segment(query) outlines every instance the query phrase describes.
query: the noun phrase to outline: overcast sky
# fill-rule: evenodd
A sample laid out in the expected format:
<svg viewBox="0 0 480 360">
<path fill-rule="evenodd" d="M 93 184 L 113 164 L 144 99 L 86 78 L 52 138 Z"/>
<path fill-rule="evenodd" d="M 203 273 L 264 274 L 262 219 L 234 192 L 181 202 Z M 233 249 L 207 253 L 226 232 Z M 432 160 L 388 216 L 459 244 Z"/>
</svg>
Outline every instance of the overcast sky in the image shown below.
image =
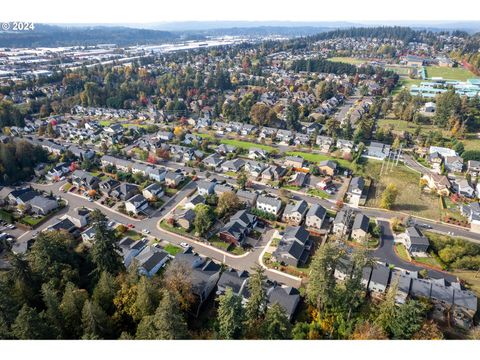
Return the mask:
<svg viewBox="0 0 480 360">
<path fill-rule="evenodd" d="M 405 20 L 453 21 L 468 20 L 480 20 L 480 0 L 449 1 L 445 0 L 300 0 L 161 0 L 141 0 L 137 1 L 109 0 L 3 0 L 0 9 L 0 21 L 31 21 L 40 23 L 145 23 L 158 22 L 232 20 L 269 21 L 273 20 L 286 21 L 306 21 Z"/>
</svg>

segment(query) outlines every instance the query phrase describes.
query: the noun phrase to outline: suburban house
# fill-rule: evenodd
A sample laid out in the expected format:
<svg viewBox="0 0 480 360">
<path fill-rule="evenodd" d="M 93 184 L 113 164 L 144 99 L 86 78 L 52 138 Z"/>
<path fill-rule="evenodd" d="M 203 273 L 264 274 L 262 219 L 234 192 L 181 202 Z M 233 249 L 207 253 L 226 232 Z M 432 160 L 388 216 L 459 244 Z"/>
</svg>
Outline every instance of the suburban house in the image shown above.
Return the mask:
<svg viewBox="0 0 480 360">
<path fill-rule="evenodd" d="M 148 245 L 141 250 L 135 257 L 135 263 L 137 266 L 137 270 L 139 274 L 144 276 L 151 277 L 157 273 L 160 269 L 170 258 L 169 254 L 158 245 Z"/>
<path fill-rule="evenodd" d="M 125 202 L 125 210 L 129 213 L 139 214 L 148 208 L 148 202 L 146 198 L 142 195 L 141 194 L 137 194 L 130 198 Z"/>
<path fill-rule="evenodd" d="M 202 162 L 207 168 L 213 169 L 218 171 L 219 169 L 220 171 L 220 165 L 223 163 L 224 159 L 224 158 L 220 156 L 216 153 L 214 153 L 204 158 Z"/>
<path fill-rule="evenodd" d="M 459 156 L 446 156 L 444 166 L 445 164 L 445 169 L 450 172 L 456 172 L 461 173 L 463 169 L 463 160 L 464 159 Z"/>
<path fill-rule="evenodd" d="M 238 197 L 239 201 L 245 204 L 250 207 L 254 206 L 258 195 L 256 192 L 252 191 L 243 190 L 239 189 L 236 193 L 237 197 Z"/>
<path fill-rule="evenodd" d="M 337 163 L 331 160 L 325 160 L 321 162 L 320 162 L 318 166 L 318 167 L 320 171 L 323 175 L 334 176 L 337 171 Z"/>
<path fill-rule="evenodd" d="M 290 179 L 288 183 L 290 185 L 295 186 L 300 188 L 304 186 L 306 184 L 307 180 L 307 174 L 302 172 L 295 172 Z"/>
<path fill-rule="evenodd" d="M 234 146 L 225 144 L 221 144 L 217 147 L 216 152 L 222 155 L 225 155 L 231 153 L 233 153 L 238 149 Z"/>
<path fill-rule="evenodd" d="M 263 180 L 268 181 L 276 181 L 283 177 L 286 173 L 287 169 L 283 167 L 275 165 L 271 165 L 266 169 L 262 172 L 261 177 Z"/>
<path fill-rule="evenodd" d="M 473 324 L 473 320 L 477 311 L 478 300 L 475 294 L 470 291 L 466 290 L 458 289 L 454 289 L 454 295 L 453 320 L 456 325 L 466 329 L 472 328 Z"/>
<path fill-rule="evenodd" d="M 367 148 L 367 153 L 366 157 L 381 160 L 383 160 L 390 155 L 390 145 L 388 145 L 378 142 L 371 142 L 371 143 Z"/>
<path fill-rule="evenodd" d="M 118 199 L 125 201 L 129 199 L 135 195 L 139 193 L 139 187 L 136 185 L 128 183 L 121 183 L 121 184 L 110 192 L 111 196 Z"/>
<path fill-rule="evenodd" d="M 282 207 L 282 202 L 278 198 L 263 196 L 265 195 L 261 195 L 257 197 L 256 204 L 256 208 L 262 211 L 269 213 L 273 215 L 278 216 L 279 213 Z"/>
<path fill-rule="evenodd" d="M 221 166 L 223 172 L 230 172 L 228 171 L 234 172 L 238 172 L 242 169 L 245 164 L 245 161 L 241 159 L 237 158 L 237 159 L 230 160 L 223 163 Z"/>
<path fill-rule="evenodd" d="M 250 148 L 249 151 L 248 158 L 254 160 L 266 160 L 268 157 L 268 152 L 262 149 L 256 148 Z"/>
<path fill-rule="evenodd" d="M 445 286 L 444 284 L 440 284 L 434 281 L 432 283 L 430 299 L 433 305 L 432 313 L 433 317 L 442 321 L 447 319 L 447 313 L 452 309 L 454 300 L 454 288 L 451 286 Z"/>
<path fill-rule="evenodd" d="M 300 225 L 308 209 L 308 205 L 306 201 L 302 200 L 288 203 L 285 207 L 283 214 L 282 221 L 286 222 L 291 225 Z"/>
<path fill-rule="evenodd" d="M 81 234 L 82 241 L 88 244 L 92 244 L 94 241 L 96 232 L 92 225 L 90 227 L 84 230 Z"/>
<path fill-rule="evenodd" d="M 295 288 L 287 286 L 282 286 L 278 284 L 274 284 L 269 288 L 267 290 L 268 306 L 273 306 L 271 305 L 278 304 L 283 309 L 288 319 L 291 320 L 297 308 L 300 301 L 300 292 Z"/>
<path fill-rule="evenodd" d="M 197 188 L 198 194 L 204 196 L 213 195 L 216 184 L 216 180 L 201 180 L 197 181 Z"/>
<path fill-rule="evenodd" d="M 467 179 L 462 178 L 460 179 L 456 179 L 454 183 L 452 184 L 452 188 L 459 194 L 466 197 L 471 198 L 473 198 L 475 194 L 475 190 L 470 184 Z"/>
<path fill-rule="evenodd" d="M 362 194 L 365 187 L 365 182 L 363 177 L 353 177 L 350 182 L 349 187 L 347 192 L 347 196 L 350 204 L 357 206 L 362 205 Z"/>
<path fill-rule="evenodd" d="M 84 207 L 78 207 L 69 212 L 66 216 L 77 228 L 82 228 L 86 226 L 89 223 L 90 219 L 90 210 Z"/>
<path fill-rule="evenodd" d="M 354 214 L 352 210 L 348 209 L 343 209 L 338 212 L 337 213 L 334 219 L 333 224 L 333 233 L 337 235 L 341 235 L 343 236 L 348 235 L 350 230 L 353 219 Z"/>
<path fill-rule="evenodd" d="M 351 153 L 354 147 L 354 142 L 350 140 L 348 140 L 338 139 L 336 143 L 336 147 L 342 151 L 344 153 Z"/>
<path fill-rule="evenodd" d="M 165 177 L 165 183 L 168 187 L 175 188 L 184 180 L 184 176 L 180 173 L 176 172 L 168 171 Z"/>
<path fill-rule="evenodd" d="M 194 222 L 196 214 L 194 210 L 190 209 L 186 209 L 188 210 L 183 210 L 179 212 L 175 212 L 174 214 L 174 218 L 177 225 L 188 231 L 193 227 Z"/>
<path fill-rule="evenodd" d="M 322 227 L 326 217 L 326 209 L 322 206 L 318 204 L 313 204 L 308 211 L 306 215 L 305 225 L 309 228 L 320 230 Z"/>
<path fill-rule="evenodd" d="M 214 191 L 215 195 L 218 197 L 227 192 L 234 192 L 234 188 L 230 184 L 224 183 L 226 184 L 219 184 L 215 186 Z"/>
<path fill-rule="evenodd" d="M 299 168 L 303 168 L 304 160 L 302 157 L 294 156 L 288 156 L 285 158 L 284 165 L 284 166 L 288 167 Z"/>
<path fill-rule="evenodd" d="M 136 241 L 129 237 L 125 237 L 119 241 L 118 246 L 119 246 L 125 268 L 129 267 L 136 256 L 147 246 L 148 242 L 147 240 L 136 240 Z"/>
<path fill-rule="evenodd" d="M 220 231 L 218 235 L 220 239 L 226 242 L 231 243 L 237 245 L 243 245 L 246 238 L 249 234 L 255 227 L 257 223 L 257 217 L 246 210 L 240 210 L 231 217 L 229 221 Z"/>
<path fill-rule="evenodd" d="M 232 289 L 233 293 L 238 296 L 242 297 L 242 303 L 245 304 L 248 297 L 248 288 L 249 272 L 242 270 L 242 271 L 229 268 L 223 272 L 218 281 L 216 295 L 223 295 L 228 288 Z"/>
<path fill-rule="evenodd" d="M 72 184 L 80 189 L 89 190 L 97 190 L 101 181 L 98 177 L 92 175 L 82 170 L 75 170 L 72 174 Z"/>
<path fill-rule="evenodd" d="M 194 314 L 198 316 L 201 307 L 212 291 L 215 287 L 220 277 L 221 267 L 211 260 L 207 260 L 194 253 L 190 250 L 188 250 L 182 254 L 177 254 L 174 260 L 174 264 L 182 264 L 191 270 L 192 289 L 193 293 L 196 297 L 196 303 L 197 305 L 194 309 Z"/>
<path fill-rule="evenodd" d="M 473 232 L 480 233 L 480 204 L 477 202 L 473 202 L 468 204 L 464 204 L 460 206 L 460 210 L 462 215 L 468 218 L 469 223 L 470 221 L 471 231 Z"/>
<path fill-rule="evenodd" d="M 312 242 L 309 237 L 309 233 L 304 227 L 300 226 L 292 227 L 290 226 L 286 228 L 277 248 L 273 253 L 272 256 L 278 262 L 297 267 L 305 264 L 309 259 Z"/>
<path fill-rule="evenodd" d="M 164 191 L 162 186 L 157 183 L 153 183 L 148 186 L 142 191 L 142 195 L 148 200 L 152 200 L 159 199 L 164 195 Z"/>
<path fill-rule="evenodd" d="M 422 176 L 422 178 L 426 183 L 427 188 L 431 191 L 436 193 L 442 196 L 450 196 L 450 190 L 451 184 L 446 176 L 440 175 L 433 173 L 427 173 Z"/>
<path fill-rule="evenodd" d="M 187 199 L 184 205 L 184 208 L 187 209 L 195 209 L 196 205 L 201 204 L 205 204 L 206 199 L 201 195 L 197 194 L 193 194 L 190 198 Z"/>
<path fill-rule="evenodd" d="M 100 183 L 99 185 L 99 189 L 104 193 L 105 193 L 110 196 L 111 192 L 117 187 L 120 185 L 120 182 L 116 180 L 109 178 Z"/>
<path fill-rule="evenodd" d="M 382 294 L 385 293 L 389 284 L 390 275 L 391 271 L 389 267 L 383 264 L 377 264 L 373 267 L 368 287 L 368 290 L 374 293 Z"/>
<path fill-rule="evenodd" d="M 316 145 L 318 145 L 319 146 L 321 151 L 326 152 L 328 152 L 333 144 L 334 142 L 333 138 L 326 136 L 318 135 L 316 138 Z"/>
<path fill-rule="evenodd" d="M 427 253 L 429 246 L 429 241 L 427 237 L 423 235 L 423 234 L 417 226 L 410 226 L 405 231 L 405 245 L 408 251 L 413 254 L 418 253 L 424 254 Z"/>
<path fill-rule="evenodd" d="M 442 173 L 442 165 L 444 160 L 442 156 L 437 152 L 436 152 L 429 154 L 429 163 L 431 164 L 432 168 L 435 173 L 440 174 Z"/>
<path fill-rule="evenodd" d="M 416 299 L 429 299 L 430 297 L 432 284 L 431 281 L 424 279 L 414 278 L 411 285 L 410 296 Z"/>
<path fill-rule="evenodd" d="M 366 240 L 369 228 L 369 223 L 370 219 L 365 215 L 360 213 L 355 216 L 355 219 L 352 226 L 351 236 L 355 241 L 359 241 L 360 242 Z"/>
<path fill-rule="evenodd" d="M 397 291 L 395 296 L 395 300 L 396 304 L 403 304 L 407 301 L 410 291 L 412 280 L 412 276 L 403 273 L 399 271 L 394 271 L 396 272 L 392 272 L 392 276 L 391 285 L 396 283 L 397 287 Z"/>
<path fill-rule="evenodd" d="M 467 165 L 467 173 L 468 173 L 473 177 L 477 177 L 480 173 L 480 161 L 472 160 L 468 160 Z"/>
</svg>

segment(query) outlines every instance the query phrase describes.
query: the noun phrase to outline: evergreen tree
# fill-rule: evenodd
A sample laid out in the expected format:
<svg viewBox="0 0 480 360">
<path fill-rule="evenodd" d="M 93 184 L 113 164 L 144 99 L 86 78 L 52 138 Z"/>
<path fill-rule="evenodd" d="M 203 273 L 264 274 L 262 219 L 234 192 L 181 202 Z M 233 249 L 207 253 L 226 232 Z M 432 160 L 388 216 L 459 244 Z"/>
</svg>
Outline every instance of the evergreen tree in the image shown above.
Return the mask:
<svg viewBox="0 0 480 360">
<path fill-rule="evenodd" d="M 242 337 L 244 330 L 243 328 L 244 312 L 240 297 L 234 294 L 232 288 L 227 288 L 225 294 L 219 297 L 219 304 L 217 316 L 218 328 L 218 336 L 222 339 L 239 339 Z"/>
<path fill-rule="evenodd" d="M 136 309 L 135 316 L 135 320 L 140 321 L 144 317 L 151 315 L 153 315 L 158 305 L 158 294 L 157 290 L 152 281 L 144 276 L 142 276 L 139 283 L 137 287 L 137 294 L 135 304 Z"/>
<path fill-rule="evenodd" d="M 263 329 L 263 339 L 268 339 L 272 340 L 277 339 L 279 340 L 284 339 L 289 339 L 291 335 L 291 325 L 282 307 L 277 303 L 276 303 L 267 310 L 265 318 L 262 325 Z"/>
<path fill-rule="evenodd" d="M 60 301 L 59 296 L 57 291 L 51 283 L 46 283 L 42 285 L 42 296 L 46 309 L 44 313 L 45 314 L 45 318 L 49 323 L 51 327 L 51 338 L 61 338 L 63 333 L 64 321 L 62 314 L 60 310 Z"/>
<path fill-rule="evenodd" d="M 102 272 L 99 280 L 93 291 L 92 300 L 98 304 L 107 314 L 111 315 L 114 311 L 114 307 L 113 300 L 118 290 L 118 285 L 116 280 L 110 273 L 106 272 Z"/>
<path fill-rule="evenodd" d="M 113 328 L 112 324 L 109 317 L 99 305 L 95 302 L 87 300 L 84 305 L 82 311 L 82 317 L 81 322 L 83 330 L 83 339 L 98 339 L 107 338 L 111 337 Z"/>
<path fill-rule="evenodd" d="M 27 306 L 28 305 L 23 305 L 12 327 L 13 335 L 18 339 L 23 340 L 50 339 L 50 329 L 46 324 L 44 320 L 36 310 Z"/>
<path fill-rule="evenodd" d="M 162 293 L 162 298 L 154 315 L 144 317 L 141 321 L 137 329 L 136 339 L 157 339 L 174 340 L 186 338 L 188 333 L 187 326 L 184 316 L 179 307 L 178 303 L 173 295 L 164 290 Z"/>
<path fill-rule="evenodd" d="M 68 339 L 76 339 L 80 338 L 82 331 L 81 324 L 82 310 L 85 302 L 88 298 L 88 294 L 85 290 L 76 288 L 74 284 L 67 282 L 60 306 L 60 310 L 64 318 L 65 336 Z"/>
<path fill-rule="evenodd" d="M 260 321 L 264 318 L 267 307 L 266 278 L 263 267 L 256 265 L 254 268 L 247 284 L 250 295 L 249 300 L 246 305 L 245 310 L 246 324 L 249 334 L 254 335 L 252 336 L 258 335 Z"/>
<path fill-rule="evenodd" d="M 98 275 L 105 271 L 114 274 L 118 273 L 123 267 L 122 260 L 118 252 L 118 247 L 116 244 L 116 237 L 114 232 L 107 225 L 107 217 L 98 210 L 94 210 L 92 214 L 93 228 L 95 231 L 95 241 L 91 249 L 91 257 L 96 269 Z"/>
</svg>

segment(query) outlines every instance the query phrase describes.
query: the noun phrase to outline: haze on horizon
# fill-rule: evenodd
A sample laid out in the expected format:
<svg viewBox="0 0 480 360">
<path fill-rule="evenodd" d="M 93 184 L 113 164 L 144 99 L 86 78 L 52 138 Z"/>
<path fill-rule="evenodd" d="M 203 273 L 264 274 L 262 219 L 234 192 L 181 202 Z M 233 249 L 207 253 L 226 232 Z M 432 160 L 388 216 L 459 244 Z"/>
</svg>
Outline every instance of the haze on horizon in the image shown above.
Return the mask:
<svg viewBox="0 0 480 360">
<path fill-rule="evenodd" d="M 53 0 L 23 0 L 19 2 L 5 2 L 0 13 L 0 21 L 29 21 L 39 23 L 74 24 L 137 24 L 194 21 L 276 21 L 313 22 L 340 21 L 383 24 L 388 25 L 390 21 L 399 22 L 442 22 L 479 21 L 480 6 L 478 0 L 464 0 L 458 5 L 442 3 L 437 0 L 403 0 L 397 4 L 378 0 L 344 0 L 340 2 L 328 2 L 316 0 L 279 0 L 271 1 L 243 0 L 239 2 L 216 0 L 197 1 L 193 0 L 171 1 L 145 0 L 136 4 L 129 1 L 99 0 L 84 0 L 80 2 Z"/>
</svg>

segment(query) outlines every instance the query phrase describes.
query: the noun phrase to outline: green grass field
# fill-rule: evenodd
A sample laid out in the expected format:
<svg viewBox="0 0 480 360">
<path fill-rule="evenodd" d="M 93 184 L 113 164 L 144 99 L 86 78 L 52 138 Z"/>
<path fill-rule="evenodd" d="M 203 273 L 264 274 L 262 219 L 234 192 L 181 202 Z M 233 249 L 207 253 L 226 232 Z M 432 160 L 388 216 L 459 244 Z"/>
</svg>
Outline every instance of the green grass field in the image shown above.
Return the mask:
<svg viewBox="0 0 480 360">
<path fill-rule="evenodd" d="M 477 78 L 474 74 L 467 70 L 461 67 L 452 68 L 448 67 L 432 66 L 426 66 L 426 74 L 427 78 L 437 77 L 441 77 L 444 79 L 452 80 L 465 81 L 470 78 Z"/>
<path fill-rule="evenodd" d="M 392 127 L 394 131 L 407 131 L 412 133 L 416 130 L 419 125 L 422 133 L 426 133 L 430 132 L 434 130 L 439 130 L 435 126 L 431 125 L 416 124 L 412 122 L 408 122 L 403 120 L 393 119 L 378 119 L 378 128 L 388 128 Z"/>
<path fill-rule="evenodd" d="M 370 189 L 366 205 L 370 207 L 380 207 L 380 201 L 382 193 L 388 184 L 395 184 L 399 192 L 392 210 L 404 212 L 410 214 L 437 220 L 441 217 L 441 211 L 437 197 L 422 192 L 419 185 L 420 175 L 412 170 L 409 169 L 403 165 L 393 166 L 392 172 L 389 170 L 380 175 L 382 162 L 369 159 L 360 173 L 373 179 Z"/>
<path fill-rule="evenodd" d="M 271 152 L 275 149 L 274 147 L 258 143 L 251 142 L 239 140 L 229 139 L 220 139 L 220 143 L 228 145 L 236 146 L 236 147 L 244 149 L 257 148 L 267 151 Z M 206 138 L 213 139 L 212 135 L 203 133 L 195 133 L 195 135 L 197 135 L 203 138 Z"/>
<path fill-rule="evenodd" d="M 323 154 L 313 153 L 309 153 L 298 151 L 294 151 L 290 152 L 287 152 L 286 155 L 291 156 L 297 156 L 301 157 L 305 160 L 312 163 L 318 163 L 325 160 L 331 160 L 335 161 L 342 167 L 346 168 L 351 169 L 353 164 L 351 162 L 341 159 L 334 158 L 334 157 Z"/>
<path fill-rule="evenodd" d="M 390 70 L 398 74 L 399 75 L 403 75 L 407 76 L 408 75 L 411 68 L 410 67 L 402 66 L 385 66 L 385 69 Z"/>
<path fill-rule="evenodd" d="M 362 59 L 351 57 L 333 57 L 327 59 L 328 61 L 337 62 L 341 62 L 350 64 L 355 65 L 362 64 L 368 61 L 364 59 Z"/>
<path fill-rule="evenodd" d="M 392 90 L 392 95 L 395 95 L 400 92 L 403 88 L 407 88 L 408 89 L 413 85 L 418 85 L 424 80 L 418 79 L 413 79 L 406 77 L 401 77 L 397 85 L 393 91 Z"/>
<path fill-rule="evenodd" d="M 471 133 L 470 133 L 466 135 L 465 139 L 461 140 L 465 147 L 465 150 L 480 150 L 480 137 L 477 136 L 477 134 Z"/>
</svg>

